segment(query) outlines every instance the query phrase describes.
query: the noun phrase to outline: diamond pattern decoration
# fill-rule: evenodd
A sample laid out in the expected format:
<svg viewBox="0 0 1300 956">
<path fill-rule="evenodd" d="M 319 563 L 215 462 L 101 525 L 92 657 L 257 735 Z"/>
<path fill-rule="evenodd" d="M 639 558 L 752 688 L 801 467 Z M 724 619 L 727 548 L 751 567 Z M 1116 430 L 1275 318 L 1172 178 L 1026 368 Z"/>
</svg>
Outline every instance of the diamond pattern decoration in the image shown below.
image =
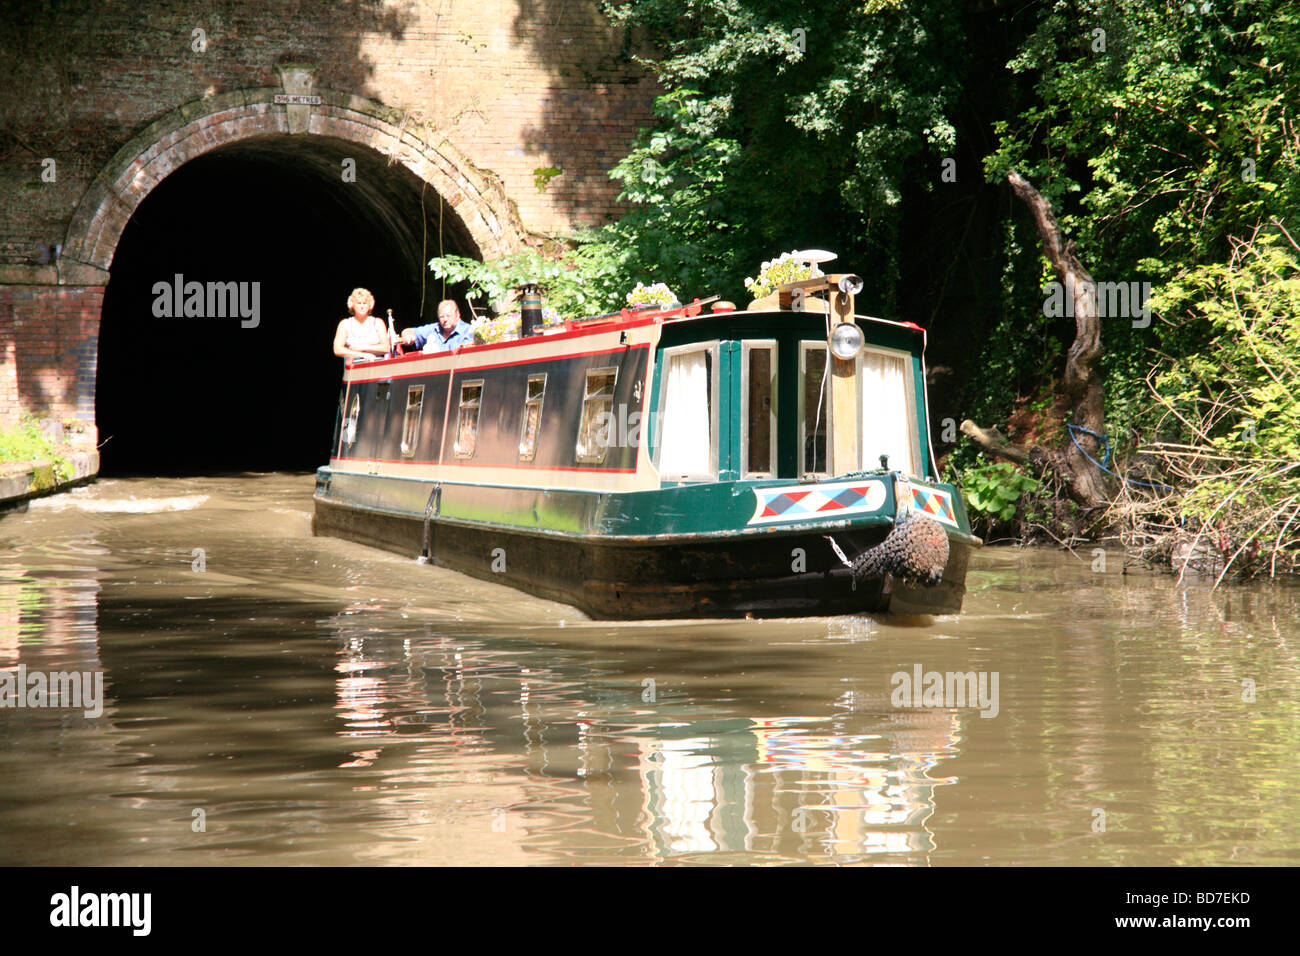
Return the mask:
<svg viewBox="0 0 1300 956">
<path fill-rule="evenodd" d="M 885 502 L 886 492 L 884 482 L 869 480 L 827 483 L 810 487 L 806 485 L 755 489 L 756 505 L 754 514 L 746 524 L 752 525 L 782 521 L 808 520 L 826 517 L 842 517 L 847 515 L 868 513 L 879 510 Z"/>
<path fill-rule="evenodd" d="M 911 484 L 911 509 L 934 518 L 941 522 L 955 527 L 959 527 L 953 512 L 950 493 L 937 489 L 927 488 Z"/>
</svg>

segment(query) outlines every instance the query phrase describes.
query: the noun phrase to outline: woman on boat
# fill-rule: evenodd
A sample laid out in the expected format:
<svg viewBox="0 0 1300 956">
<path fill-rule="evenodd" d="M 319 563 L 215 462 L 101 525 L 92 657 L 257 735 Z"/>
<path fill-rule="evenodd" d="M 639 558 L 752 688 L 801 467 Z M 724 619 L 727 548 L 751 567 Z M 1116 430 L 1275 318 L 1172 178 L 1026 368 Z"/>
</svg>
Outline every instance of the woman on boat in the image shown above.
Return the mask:
<svg viewBox="0 0 1300 956">
<path fill-rule="evenodd" d="M 355 288 L 348 298 L 347 303 L 351 316 L 340 321 L 337 327 L 334 342 L 334 355 L 355 361 L 367 361 L 388 355 L 391 349 L 387 329 L 379 318 L 370 314 L 374 306 L 374 296 L 365 288 Z"/>
</svg>

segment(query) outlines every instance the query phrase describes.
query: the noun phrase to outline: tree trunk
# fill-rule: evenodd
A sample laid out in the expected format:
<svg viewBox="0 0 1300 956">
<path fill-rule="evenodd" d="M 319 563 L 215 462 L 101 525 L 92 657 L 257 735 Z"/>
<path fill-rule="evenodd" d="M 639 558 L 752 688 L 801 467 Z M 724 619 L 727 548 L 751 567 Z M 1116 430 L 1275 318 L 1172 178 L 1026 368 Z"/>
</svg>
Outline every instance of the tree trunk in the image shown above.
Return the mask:
<svg viewBox="0 0 1300 956">
<path fill-rule="evenodd" d="M 1029 461 L 1029 453 L 1026 449 L 1010 444 L 996 428 L 983 429 L 970 420 L 964 420 L 960 426 L 961 431 L 970 437 L 982 448 L 991 455 L 1009 460 L 1022 465 Z"/>
<path fill-rule="evenodd" d="M 1073 424 L 1099 434 L 1104 434 L 1104 390 L 1100 377 L 1093 365 L 1102 350 L 1095 281 L 1074 254 L 1073 245 L 1064 238 L 1047 201 L 1021 174 L 1011 170 L 1007 178 L 1014 192 L 1030 208 L 1046 255 L 1073 308 L 1077 334 L 1068 351 L 1058 393 L 1073 410 Z M 1109 498 L 1105 474 L 1087 459 L 1099 457 L 1099 442 L 1089 434 L 1075 432 L 1073 440 L 1067 438 L 1060 452 L 1037 447 L 1027 450 L 996 440 L 1002 438 L 967 421 L 962 423 L 962 430 L 993 455 L 1036 466 L 1039 471 L 1050 467 L 1066 480 L 1071 498 L 1087 509 L 1103 505 Z"/>
</svg>

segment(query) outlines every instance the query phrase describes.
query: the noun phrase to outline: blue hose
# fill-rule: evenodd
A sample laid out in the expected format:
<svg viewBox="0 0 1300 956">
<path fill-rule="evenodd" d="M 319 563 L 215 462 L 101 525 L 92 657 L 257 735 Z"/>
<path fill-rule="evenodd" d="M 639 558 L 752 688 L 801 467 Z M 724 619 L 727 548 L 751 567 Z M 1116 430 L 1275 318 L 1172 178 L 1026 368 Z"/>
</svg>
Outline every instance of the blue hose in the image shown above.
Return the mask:
<svg viewBox="0 0 1300 956">
<path fill-rule="evenodd" d="M 1161 483 L 1151 484 L 1122 476 L 1117 474 L 1106 467 L 1110 454 L 1110 450 L 1107 436 L 1099 434 L 1082 426 L 1067 423 L 1071 439 L 1074 445 L 1086 459 L 1107 474 L 1133 485 L 1149 488 L 1176 491 L 1173 487 Z M 1104 450 L 1103 462 L 1098 462 L 1081 447 L 1075 437 L 1076 430 L 1092 436 L 1100 441 Z"/>
</svg>

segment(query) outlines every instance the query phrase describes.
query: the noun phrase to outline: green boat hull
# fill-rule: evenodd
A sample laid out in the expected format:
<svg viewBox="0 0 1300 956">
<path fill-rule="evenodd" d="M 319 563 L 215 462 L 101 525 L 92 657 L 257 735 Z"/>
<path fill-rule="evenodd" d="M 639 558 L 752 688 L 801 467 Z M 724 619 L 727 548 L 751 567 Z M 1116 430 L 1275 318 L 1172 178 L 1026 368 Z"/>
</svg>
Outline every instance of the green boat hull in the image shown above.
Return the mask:
<svg viewBox="0 0 1300 956">
<path fill-rule="evenodd" d="M 317 479 L 315 533 L 343 537 L 414 558 L 426 553 L 431 563 L 576 607 L 596 619 L 828 615 L 869 612 L 946 614 L 961 611 L 968 556 L 979 540 L 955 528 L 949 534 L 949 557 L 939 584 L 927 588 L 886 577 L 855 580 L 830 541 L 850 558 L 880 543 L 894 526 L 892 489 L 876 513 L 794 522 L 784 527 L 748 525 L 755 512 L 755 487 L 773 482 L 728 482 L 642 492 L 598 493 L 545 489 L 486 487 L 332 473 L 323 468 Z"/>
</svg>

